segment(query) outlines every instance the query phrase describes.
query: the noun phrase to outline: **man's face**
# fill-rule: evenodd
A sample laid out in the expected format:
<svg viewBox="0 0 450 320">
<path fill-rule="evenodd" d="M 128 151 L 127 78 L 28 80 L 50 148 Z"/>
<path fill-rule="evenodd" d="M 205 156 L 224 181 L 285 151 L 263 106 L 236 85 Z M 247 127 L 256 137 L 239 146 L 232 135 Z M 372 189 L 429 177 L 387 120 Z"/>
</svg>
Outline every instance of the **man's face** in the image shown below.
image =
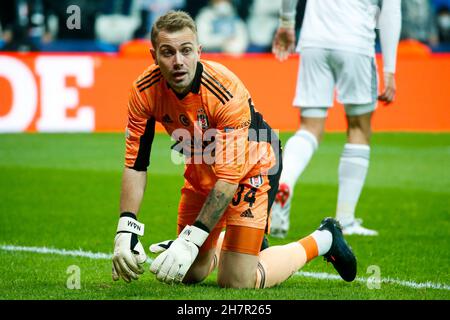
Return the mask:
<svg viewBox="0 0 450 320">
<path fill-rule="evenodd" d="M 160 66 L 162 74 L 173 90 L 181 94 L 188 92 L 190 89 L 195 75 L 197 64 L 200 58 L 201 50 L 201 46 L 198 45 L 196 37 L 190 28 L 185 28 L 179 31 L 170 33 L 162 30 L 158 35 L 156 43 L 157 47 L 151 50 L 152 55 L 155 60 L 156 64 Z"/>
</svg>

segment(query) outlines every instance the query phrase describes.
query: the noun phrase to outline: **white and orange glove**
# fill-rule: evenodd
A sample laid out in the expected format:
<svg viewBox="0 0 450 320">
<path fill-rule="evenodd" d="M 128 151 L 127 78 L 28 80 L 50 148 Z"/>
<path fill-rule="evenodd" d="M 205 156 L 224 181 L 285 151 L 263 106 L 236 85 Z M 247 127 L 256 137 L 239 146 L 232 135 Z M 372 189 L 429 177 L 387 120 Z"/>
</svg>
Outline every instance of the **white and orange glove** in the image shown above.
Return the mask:
<svg viewBox="0 0 450 320">
<path fill-rule="evenodd" d="M 112 280 L 117 281 L 121 277 L 127 282 L 138 279 L 138 275 L 143 273 L 144 271 L 143 265 L 147 258 L 143 247 L 138 238 L 138 236 L 143 236 L 144 232 L 144 224 L 140 223 L 136 220 L 136 216 L 132 213 L 122 213 L 118 223 L 117 233 L 114 240 L 114 252 L 112 260 Z"/>
<path fill-rule="evenodd" d="M 170 240 L 158 243 L 150 246 L 150 252 L 157 253 L 163 252 L 151 263 L 150 271 L 155 274 L 158 280 L 169 284 L 176 283 L 181 283 L 189 269 L 195 260 L 198 254 L 200 248 L 209 235 L 209 233 L 195 226 L 188 226 L 185 227 L 176 240 Z"/>
</svg>

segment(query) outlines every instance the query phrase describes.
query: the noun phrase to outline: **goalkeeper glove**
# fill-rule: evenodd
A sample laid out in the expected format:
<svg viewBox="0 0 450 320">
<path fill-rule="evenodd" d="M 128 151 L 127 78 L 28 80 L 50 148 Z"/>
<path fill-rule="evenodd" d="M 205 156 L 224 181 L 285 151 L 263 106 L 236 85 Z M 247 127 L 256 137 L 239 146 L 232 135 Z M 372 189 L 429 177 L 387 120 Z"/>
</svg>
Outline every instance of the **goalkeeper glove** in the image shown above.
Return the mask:
<svg viewBox="0 0 450 320">
<path fill-rule="evenodd" d="M 144 264 L 147 258 L 143 247 L 138 239 L 138 235 L 141 236 L 144 234 L 144 225 L 138 222 L 134 214 L 125 212 L 121 214 L 118 224 L 117 233 L 114 240 L 114 249 L 112 271 L 112 278 L 115 282 L 121 277 L 127 282 L 131 282 L 131 279 L 138 280 L 138 274 L 142 274 L 144 271 L 142 264 Z"/>
<path fill-rule="evenodd" d="M 153 244 L 149 247 L 150 252 L 155 253 L 159 253 L 163 252 L 169 248 L 174 241 L 175 240 L 168 240 Z"/>
<path fill-rule="evenodd" d="M 181 283 L 189 269 L 198 255 L 199 249 L 207 238 L 209 233 L 195 226 L 191 226 L 187 225 L 180 234 L 177 239 L 170 244 L 170 241 L 165 241 L 151 246 L 150 250 L 155 253 L 163 251 L 152 263 L 150 269 L 151 272 L 156 274 L 157 279 L 170 284 L 174 283 Z M 163 247 L 167 247 L 166 251 Z"/>
</svg>

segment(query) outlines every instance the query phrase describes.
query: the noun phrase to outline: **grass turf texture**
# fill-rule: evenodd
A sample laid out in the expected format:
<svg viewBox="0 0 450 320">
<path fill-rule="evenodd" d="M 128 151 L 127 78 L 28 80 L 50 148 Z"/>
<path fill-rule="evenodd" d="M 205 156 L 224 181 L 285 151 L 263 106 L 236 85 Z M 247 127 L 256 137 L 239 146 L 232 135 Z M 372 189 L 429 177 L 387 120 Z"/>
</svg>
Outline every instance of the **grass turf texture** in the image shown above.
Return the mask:
<svg viewBox="0 0 450 320">
<path fill-rule="evenodd" d="M 0 245 L 41 246 L 71 250 L 80 248 L 87 251 L 111 253 L 117 223 L 121 173 L 123 166 L 124 140 L 122 134 L 7 134 L 0 137 Z M 368 266 L 375 265 L 380 268 L 382 278 L 391 278 L 422 283 L 427 281 L 449 285 L 450 239 L 450 134 L 374 134 L 369 173 L 357 210 L 357 215 L 364 219 L 365 226 L 379 230 L 379 237 L 351 236 L 347 238 L 358 258 L 358 277 L 369 278 L 373 273 L 367 273 Z M 194 286 L 168 286 L 158 282 L 148 269 L 139 281 L 129 284 L 111 281 L 111 261 L 24 252 L 12 252 L 0 250 L 0 299 L 296 299 L 450 299 L 450 290 L 419 289 L 383 282 L 380 289 L 369 290 L 365 282 L 346 283 L 338 280 L 323 280 L 294 276 L 279 286 L 263 290 L 247 290 L 219 289 L 215 283 L 217 272 L 213 273 L 205 282 Z M 309 166 L 296 186 L 289 236 L 284 240 L 269 238 L 271 245 L 286 243 L 307 235 L 317 228 L 323 216 L 334 216 L 337 193 L 337 167 L 345 138 L 343 134 L 327 134 Z M 177 208 L 182 180 L 183 166 L 172 164 L 170 157 L 170 138 L 163 134 L 157 134 L 154 141 L 147 188 L 139 220 L 146 224 L 146 233 L 141 240 L 146 250 L 151 243 L 175 237 Z M 81 290 L 66 289 L 67 268 L 72 265 L 80 266 L 81 273 Z M 304 267 L 301 271 L 337 274 L 331 265 L 318 258 Z M 286 141 L 289 135 L 282 134 L 282 142 Z"/>
</svg>

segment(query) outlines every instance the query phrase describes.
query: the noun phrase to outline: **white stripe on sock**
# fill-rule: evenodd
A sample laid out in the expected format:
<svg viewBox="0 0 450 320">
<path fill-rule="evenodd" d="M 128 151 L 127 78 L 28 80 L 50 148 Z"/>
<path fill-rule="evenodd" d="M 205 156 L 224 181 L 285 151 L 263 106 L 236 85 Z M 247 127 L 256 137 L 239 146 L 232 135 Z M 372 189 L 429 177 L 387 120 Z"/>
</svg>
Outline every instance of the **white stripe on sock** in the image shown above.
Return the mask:
<svg viewBox="0 0 450 320">
<path fill-rule="evenodd" d="M 327 253 L 331 247 L 332 241 L 332 235 L 330 231 L 326 230 L 315 230 L 311 235 L 314 239 L 315 240 L 318 247 L 318 255 L 321 256 Z"/>
</svg>

